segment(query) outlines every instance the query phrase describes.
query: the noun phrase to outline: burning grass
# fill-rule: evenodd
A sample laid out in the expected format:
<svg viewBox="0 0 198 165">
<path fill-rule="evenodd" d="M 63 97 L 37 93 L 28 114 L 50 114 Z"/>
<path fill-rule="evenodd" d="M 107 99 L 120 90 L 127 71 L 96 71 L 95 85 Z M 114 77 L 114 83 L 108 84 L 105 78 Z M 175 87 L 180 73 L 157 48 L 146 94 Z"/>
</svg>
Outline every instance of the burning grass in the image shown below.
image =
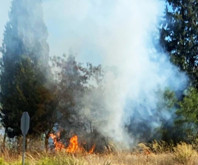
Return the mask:
<svg viewBox="0 0 198 165">
<path fill-rule="evenodd" d="M 60 139 L 60 132 L 55 133 L 57 134 L 52 134 L 51 132 L 50 137 L 53 140 L 54 146 L 55 151 L 65 151 L 67 153 L 87 153 L 92 154 L 94 152 L 95 146 L 94 144 L 92 147 L 88 150 L 90 151 L 86 151 L 86 149 L 79 144 L 78 137 L 79 136 L 75 135 L 74 136 L 70 138 L 68 146 L 64 145 L 60 140 L 57 139 Z"/>
</svg>

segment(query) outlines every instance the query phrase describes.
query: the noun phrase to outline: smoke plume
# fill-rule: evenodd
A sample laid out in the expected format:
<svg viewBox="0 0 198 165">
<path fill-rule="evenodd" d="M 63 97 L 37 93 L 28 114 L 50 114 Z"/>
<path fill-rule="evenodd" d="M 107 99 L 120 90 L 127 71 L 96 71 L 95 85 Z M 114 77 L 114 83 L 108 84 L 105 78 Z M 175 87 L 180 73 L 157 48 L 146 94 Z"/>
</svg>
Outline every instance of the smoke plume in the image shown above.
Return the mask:
<svg viewBox="0 0 198 165">
<path fill-rule="evenodd" d="M 64 50 L 71 48 L 79 54 L 78 59 L 82 61 L 88 61 L 96 63 L 101 63 L 105 68 L 103 87 L 93 91 L 84 97 L 83 101 L 86 105 L 82 112 L 92 123 L 93 127 L 103 135 L 113 140 L 117 143 L 125 144 L 125 146 L 132 145 L 139 140 L 140 136 L 147 136 L 146 132 L 154 133 L 155 128 L 159 127 L 163 119 L 169 121 L 173 114 L 162 108 L 159 108 L 159 104 L 162 98 L 160 91 L 164 91 L 169 89 L 178 93 L 185 87 L 187 80 L 184 74 L 180 72 L 176 67 L 171 64 L 166 54 L 162 52 L 160 46 L 156 44 L 159 36 L 158 27 L 163 14 L 165 5 L 162 1 L 156 0 L 117 0 L 113 1 L 103 0 L 93 1 L 89 0 L 75 1 L 61 1 L 60 6 L 54 2 L 46 2 L 44 6 L 46 11 L 49 7 L 52 11 L 56 8 L 50 6 L 58 6 L 61 12 L 64 7 L 63 15 L 58 16 L 63 27 L 59 27 L 64 37 L 61 44 L 64 45 Z M 54 18 L 56 16 L 47 15 L 45 19 Z"/>
</svg>

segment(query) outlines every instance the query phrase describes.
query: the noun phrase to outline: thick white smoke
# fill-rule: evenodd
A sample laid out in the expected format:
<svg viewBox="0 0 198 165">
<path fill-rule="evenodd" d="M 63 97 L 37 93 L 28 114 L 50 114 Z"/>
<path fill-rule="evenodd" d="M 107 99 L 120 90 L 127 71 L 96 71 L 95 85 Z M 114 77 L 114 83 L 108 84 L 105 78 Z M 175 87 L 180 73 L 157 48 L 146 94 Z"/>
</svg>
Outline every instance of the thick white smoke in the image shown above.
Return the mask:
<svg viewBox="0 0 198 165">
<path fill-rule="evenodd" d="M 148 127 L 152 130 L 161 124 L 160 118 L 164 117 L 167 121 L 172 115 L 158 108 L 158 105 L 160 96 L 158 91 L 163 91 L 168 88 L 176 92 L 182 90 L 186 83 L 186 79 L 185 75 L 179 72 L 177 68 L 170 63 L 169 59 L 167 55 L 157 50 L 161 47 L 155 44 L 159 34 L 157 29 L 160 19 L 163 15 L 165 4 L 159 0 L 98 0 L 94 1 L 90 0 L 84 0 L 80 1 L 76 0 L 70 1 L 71 0 L 49 1 L 45 0 L 44 6 L 46 19 L 48 26 L 52 23 L 48 20 L 56 20 L 56 25 L 53 27 L 59 31 L 54 33 L 62 34 L 51 43 L 58 48 L 52 53 L 58 53 L 58 49 L 67 51 L 70 47 L 78 54 L 81 61 L 88 61 L 102 64 L 107 67 L 103 84 L 104 86 L 103 91 L 98 90 L 86 96 L 83 100 L 87 106 L 82 112 L 92 123 L 97 130 L 105 136 L 110 138 L 118 142 L 127 144 L 133 144 L 135 140 L 133 136 L 136 132 L 129 135 L 124 125 L 130 125 L 130 121 L 134 119 L 138 122 L 147 122 Z M 58 16 L 54 16 L 54 12 L 59 12 Z M 52 14 L 48 14 L 51 10 Z"/>
</svg>

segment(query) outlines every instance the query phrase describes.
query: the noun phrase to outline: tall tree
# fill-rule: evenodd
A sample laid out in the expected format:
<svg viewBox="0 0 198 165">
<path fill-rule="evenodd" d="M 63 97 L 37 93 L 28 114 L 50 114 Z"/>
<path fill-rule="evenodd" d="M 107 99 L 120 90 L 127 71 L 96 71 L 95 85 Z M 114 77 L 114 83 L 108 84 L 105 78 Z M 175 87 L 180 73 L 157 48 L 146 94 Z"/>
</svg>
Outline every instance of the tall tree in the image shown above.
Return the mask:
<svg viewBox="0 0 198 165">
<path fill-rule="evenodd" d="M 190 87 L 186 91 L 176 107 L 177 109 L 176 114 L 178 115 L 176 119 L 176 123 L 183 131 L 183 135 L 185 135 L 186 140 L 188 139 L 187 135 L 190 134 L 185 130 L 192 130 L 189 132 L 194 132 L 194 135 L 197 136 L 197 131 L 195 131 L 197 126 L 197 106 L 198 106 L 197 102 L 198 90 L 197 92 L 198 86 L 198 0 L 167 0 L 167 6 L 165 18 L 161 31 L 161 44 L 170 56 L 171 61 L 179 67 L 181 71 L 186 72 L 190 79 Z M 182 131 L 180 131 L 180 136 L 182 133 Z"/>
<path fill-rule="evenodd" d="M 54 109 L 54 96 L 49 88 L 48 77 L 50 72 L 49 71 L 48 63 L 49 49 L 47 42 L 47 30 L 43 20 L 41 0 L 13 0 L 8 22 L 5 28 L 4 37 L 2 48 L 2 55 L 0 81 L 1 89 L 0 94 L 1 112 L 0 110 L 2 124 L 5 128 L 5 131 L 8 136 L 12 138 L 21 134 L 20 127 L 20 118 L 23 111 L 28 111 L 31 118 L 31 127 L 29 133 L 36 136 L 42 133 L 47 133 L 53 124 L 52 116 Z"/>
<path fill-rule="evenodd" d="M 181 70 L 186 72 L 189 76 L 194 87 L 198 88 L 198 1 L 196 0 L 167 0 L 167 6 L 165 20 L 162 26 L 161 35 L 161 43 L 163 47 L 168 53 L 170 56 L 172 62 L 178 66 Z"/>
</svg>

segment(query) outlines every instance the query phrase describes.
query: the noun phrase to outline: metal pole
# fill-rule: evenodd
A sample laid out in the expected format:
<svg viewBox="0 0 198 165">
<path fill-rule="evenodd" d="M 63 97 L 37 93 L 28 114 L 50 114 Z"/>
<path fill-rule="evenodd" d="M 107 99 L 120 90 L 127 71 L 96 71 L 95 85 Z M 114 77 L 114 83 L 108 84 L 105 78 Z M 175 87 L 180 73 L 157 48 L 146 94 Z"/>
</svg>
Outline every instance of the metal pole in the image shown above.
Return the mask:
<svg viewBox="0 0 198 165">
<path fill-rule="evenodd" d="M 24 134 L 23 139 L 23 148 L 22 161 L 22 165 L 25 165 L 25 146 L 26 140 L 26 136 Z"/>
</svg>

